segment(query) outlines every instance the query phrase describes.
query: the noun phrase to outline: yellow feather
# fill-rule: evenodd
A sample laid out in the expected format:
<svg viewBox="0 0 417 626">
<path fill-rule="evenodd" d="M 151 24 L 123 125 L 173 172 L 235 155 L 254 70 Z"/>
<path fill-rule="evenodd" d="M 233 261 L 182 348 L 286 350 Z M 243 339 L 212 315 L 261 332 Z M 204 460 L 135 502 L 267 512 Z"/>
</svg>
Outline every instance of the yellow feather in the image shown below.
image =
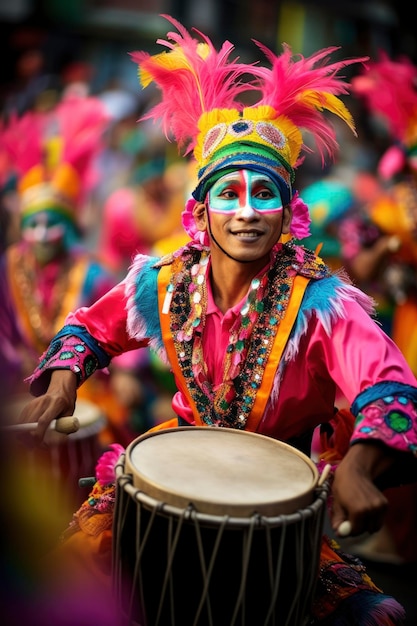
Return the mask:
<svg viewBox="0 0 417 626">
<path fill-rule="evenodd" d="M 164 68 L 168 71 L 172 71 L 184 69 L 188 70 L 195 80 L 195 85 L 200 97 L 202 111 L 204 108 L 204 99 L 198 75 L 191 63 L 188 60 L 181 47 L 176 47 L 168 52 L 165 51 L 151 57 L 152 64 Z M 146 69 L 140 66 L 138 71 L 139 81 L 143 88 L 146 88 L 154 79 L 151 68 L 149 68 L 149 63 L 147 63 L 148 67 Z M 197 55 L 204 60 L 209 56 L 210 49 L 207 43 L 199 43 L 196 49 Z"/>
<path fill-rule="evenodd" d="M 307 104 L 312 108 L 316 108 L 317 110 L 321 110 L 325 109 L 336 115 L 347 124 L 354 134 L 356 134 L 354 121 L 350 112 L 341 100 L 336 96 L 330 93 L 305 90 L 299 100 Z"/>
<path fill-rule="evenodd" d="M 179 69 L 191 69 L 187 60 L 180 48 L 176 48 L 169 52 L 163 52 L 151 57 L 152 65 L 161 67 L 169 71 L 173 71 Z M 147 87 L 152 82 L 154 78 L 151 71 L 140 66 L 139 71 L 139 79 L 143 87 Z"/>
<path fill-rule="evenodd" d="M 289 153 L 290 156 L 289 161 L 291 166 L 294 167 L 296 162 L 299 157 L 303 142 L 302 134 L 300 130 L 291 120 L 284 116 L 277 117 L 276 123 L 279 128 L 286 138 L 288 143 Z"/>
</svg>

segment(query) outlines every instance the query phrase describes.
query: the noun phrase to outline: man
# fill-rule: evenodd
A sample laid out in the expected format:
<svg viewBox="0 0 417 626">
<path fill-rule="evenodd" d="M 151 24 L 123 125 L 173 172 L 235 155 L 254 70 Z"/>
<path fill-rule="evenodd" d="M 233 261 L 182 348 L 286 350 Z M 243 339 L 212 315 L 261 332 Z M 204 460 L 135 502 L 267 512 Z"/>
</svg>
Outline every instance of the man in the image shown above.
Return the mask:
<svg viewBox="0 0 417 626">
<path fill-rule="evenodd" d="M 206 37 L 199 43 L 176 21 L 168 17 L 180 33 L 168 33 L 169 54 L 134 53 L 143 86 L 154 80 L 162 91 L 162 102 L 147 115 L 161 120 L 180 146 L 192 150 L 199 166 L 197 183 L 182 219 L 191 243 L 161 259 L 138 254 L 125 280 L 89 308 L 71 313 L 41 360 L 30 382 L 33 395 L 40 395 L 23 410 L 21 421 L 36 422 L 35 440 L 41 441 L 52 419 L 73 413 L 78 386 L 94 371 L 107 366 L 114 356 L 148 344 L 170 363 L 179 390 L 172 399 L 176 426 L 193 425 L 252 431 L 285 441 L 309 453 L 313 430 L 320 425 L 335 435 L 322 457 L 338 461 L 332 484 L 331 524 L 336 533 L 374 531 L 381 526 L 387 502 L 377 483 L 389 471 L 393 475 L 402 462 L 412 467 L 417 443 L 416 420 L 417 382 L 398 349 L 371 318 L 372 301 L 350 283 L 347 277 L 334 275 L 318 256 L 294 242 L 308 235 L 309 211 L 292 187 L 303 144 L 301 128 L 312 134 L 321 152 L 335 153 L 335 135 L 322 110 L 329 109 L 353 128 L 351 116 L 337 96 L 347 91 L 335 73 L 348 62 L 327 64 L 332 49 L 294 60 L 287 46 L 280 57 L 263 48 L 273 68 L 227 62 L 232 46 L 227 41 L 218 54 Z M 361 623 L 365 615 L 369 624 L 398 624 L 404 615 L 396 601 L 382 594 L 367 577 L 362 566 L 344 561 L 331 541 L 324 539 L 319 580 L 310 623 L 333 624 L 344 618 Z M 93 528 L 106 520 L 105 532 L 110 533 L 114 498 L 108 480 L 98 484 L 69 527 L 67 548 L 85 557 L 87 534 L 94 535 L 93 554 L 104 556 Z M 351 424 L 333 406 L 339 388 L 351 404 Z M 262 94 L 256 105 L 247 108 L 240 98 L 244 92 L 255 89 Z M 251 83 L 240 82 L 245 73 L 253 76 Z"/>
</svg>

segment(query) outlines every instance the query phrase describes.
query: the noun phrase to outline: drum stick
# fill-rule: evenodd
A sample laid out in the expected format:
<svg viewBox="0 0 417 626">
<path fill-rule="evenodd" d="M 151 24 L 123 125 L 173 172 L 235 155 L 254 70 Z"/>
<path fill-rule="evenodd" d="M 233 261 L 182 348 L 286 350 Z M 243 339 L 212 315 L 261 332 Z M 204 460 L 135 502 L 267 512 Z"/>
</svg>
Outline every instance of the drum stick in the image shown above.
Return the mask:
<svg viewBox="0 0 417 626">
<path fill-rule="evenodd" d="M 330 464 L 326 464 L 322 472 L 318 481 L 318 486 L 321 487 L 327 479 L 329 475 L 331 470 L 331 466 Z"/>
<path fill-rule="evenodd" d="M 69 416 L 65 417 L 62 417 L 52 421 L 48 429 L 53 429 L 62 434 L 70 434 L 79 430 L 80 422 L 76 416 Z M 14 432 L 31 431 L 35 430 L 37 426 L 36 421 L 31 423 L 20 423 L 7 425 L 0 428 L 3 431 Z"/>
<path fill-rule="evenodd" d="M 350 521 L 346 520 L 339 525 L 339 526 L 337 530 L 338 535 L 342 537 L 346 537 L 350 535 L 352 530 L 352 526 Z"/>
</svg>

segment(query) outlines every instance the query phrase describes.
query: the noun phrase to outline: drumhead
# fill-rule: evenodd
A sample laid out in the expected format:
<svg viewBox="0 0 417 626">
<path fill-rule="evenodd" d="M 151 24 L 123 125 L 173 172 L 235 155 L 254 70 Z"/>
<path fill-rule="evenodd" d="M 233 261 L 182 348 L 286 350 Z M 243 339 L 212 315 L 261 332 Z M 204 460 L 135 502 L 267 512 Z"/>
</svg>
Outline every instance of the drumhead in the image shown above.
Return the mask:
<svg viewBox="0 0 417 626">
<path fill-rule="evenodd" d="M 319 476 L 316 466 L 306 455 L 289 445 L 259 434 L 229 429 L 205 427 L 180 427 L 147 433 L 132 441 L 126 450 L 125 461 L 125 472 L 131 474 L 134 487 L 151 497 L 172 506 L 186 508 L 191 503 L 197 512 L 213 515 L 228 515 L 236 517 L 246 517 L 256 513 L 267 516 L 274 516 L 292 513 L 312 503 Z"/>
</svg>

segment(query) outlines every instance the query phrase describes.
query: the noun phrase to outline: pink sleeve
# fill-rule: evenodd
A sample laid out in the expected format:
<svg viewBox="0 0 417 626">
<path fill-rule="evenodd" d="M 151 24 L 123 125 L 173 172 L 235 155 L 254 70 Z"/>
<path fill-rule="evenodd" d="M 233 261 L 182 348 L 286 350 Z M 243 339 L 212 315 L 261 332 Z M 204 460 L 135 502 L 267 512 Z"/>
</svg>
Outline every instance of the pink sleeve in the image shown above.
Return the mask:
<svg viewBox="0 0 417 626">
<path fill-rule="evenodd" d="M 326 364 L 332 377 L 351 404 L 356 396 L 370 386 L 383 381 L 394 381 L 405 384 L 416 386 L 417 381 L 403 355 L 394 343 L 357 303 L 350 301 L 344 301 L 345 317 L 339 319 L 333 324 L 330 337 L 321 325 L 317 325 L 315 341 L 321 343 L 325 352 Z"/>
<path fill-rule="evenodd" d="M 40 359 L 37 367 L 31 376 L 26 379 L 30 386 L 30 390 L 33 395 L 39 395 L 45 392 L 48 386 L 52 369 L 69 369 L 77 375 L 79 386 L 98 369 L 106 367 L 111 359 L 128 351 L 140 352 L 136 349 L 149 345 L 147 338 L 131 339 L 127 333 L 126 324 L 127 314 L 124 282 L 116 286 L 90 307 L 83 307 L 68 315 L 65 321 L 65 326 L 52 340 L 49 346 Z M 93 337 L 94 345 L 87 339 L 88 333 Z M 75 326 L 82 326 L 84 329 L 76 329 Z"/>
<path fill-rule="evenodd" d="M 127 320 L 127 311 L 126 309 L 127 299 L 125 295 L 125 283 L 122 281 L 97 301 L 91 306 L 78 309 L 75 313 L 70 313 L 65 320 L 65 324 L 72 324 L 85 326 L 88 331 L 99 343 L 106 352 L 112 357 L 122 354 L 124 352 L 136 349 L 147 345 L 148 341 L 146 337 L 141 340 L 133 339 L 129 337 L 126 326 Z"/>
<path fill-rule="evenodd" d="M 351 405 L 354 403 L 355 424 L 351 442 L 376 439 L 397 450 L 410 451 L 416 454 L 417 448 L 417 381 L 400 350 L 394 343 L 356 303 L 345 302 L 346 317 L 335 322 L 329 338 L 321 325 L 317 325 L 315 341 L 321 341 L 325 354 L 325 359 L 331 375 Z"/>
</svg>

